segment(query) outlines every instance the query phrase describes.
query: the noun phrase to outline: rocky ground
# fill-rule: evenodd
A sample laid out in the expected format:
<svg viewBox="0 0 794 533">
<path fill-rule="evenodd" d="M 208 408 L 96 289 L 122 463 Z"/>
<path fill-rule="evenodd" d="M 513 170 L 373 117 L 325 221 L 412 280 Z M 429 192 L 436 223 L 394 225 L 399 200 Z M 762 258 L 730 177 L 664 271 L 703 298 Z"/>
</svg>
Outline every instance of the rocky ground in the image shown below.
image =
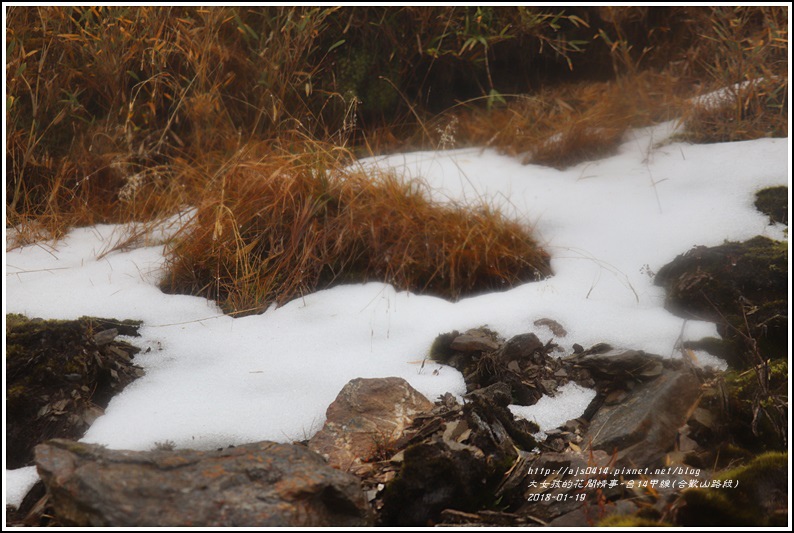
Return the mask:
<svg viewBox="0 0 794 533">
<path fill-rule="evenodd" d="M 557 526 L 576 527 L 617 525 L 738 526 L 781 526 L 788 522 L 787 418 L 788 408 L 787 245 L 759 237 L 749 241 L 687 251 L 659 272 L 656 280 L 668 290 L 668 309 L 684 316 L 717 321 L 723 338 L 679 345 L 682 358 L 673 360 L 635 350 L 617 350 L 604 343 L 563 353 L 555 342 L 568 332 L 550 317 L 536 323 L 549 332 L 543 340 L 531 332 L 507 339 L 485 328 L 440 334 L 430 349 L 430 358 L 461 370 L 468 388 L 462 403 L 451 395 L 428 400 L 399 378 L 357 379 L 348 383 L 328 408 L 326 426 L 307 442 L 288 444 L 262 442 L 207 452 L 162 447 L 148 452 L 117 451 L 75 442 L 112 396 L 142 372 L 130 362 L 137 349 L 116 337 L 135 334 L 137 324 L 113 320 L 45 321 L 7 316 L 8 460 L 10 469 L 35 463 L 42 479 L 17 510 L 9 509 L 7 525 L 140 526 Z M 508 405 L 531 405 L 572 381 L 597 392 L 582 416 L 542 434 L 533 423 L 514 417 Z M 705 349 L 729 361 L 726 373 L 694 365 L 692 349 Z"/>
</svg>

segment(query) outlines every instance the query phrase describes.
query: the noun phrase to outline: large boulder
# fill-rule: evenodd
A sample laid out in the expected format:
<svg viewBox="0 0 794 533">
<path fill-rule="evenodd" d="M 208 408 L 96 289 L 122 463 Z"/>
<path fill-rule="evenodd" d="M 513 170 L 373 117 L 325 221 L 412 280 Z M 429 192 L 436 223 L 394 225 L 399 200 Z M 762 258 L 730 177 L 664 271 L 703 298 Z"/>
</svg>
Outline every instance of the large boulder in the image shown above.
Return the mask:
<svg viewBox="0 0 794 533">
<path fill-rule="evenodd" d="M 333 403 L 327 408 L 325 425 L 309 442 L 309 448 L 327 459 L 331 466 L 345 471 L 356 468 L 364 462 L 384 457 L 417 415 L 432 410 L 433 404 L 400 377 L 366 379 L 362 378 L 353 379 L 342 389 Z"/>
<path fill-rule="evenodd" d="M 108 450 L 100 446 L 58 439 L 36 446 L 36 463 L 58 517 L 64 525 L 112 527 L 284 527 L 365 526 L 373 524 L 369 508 L 357 478 L 329 467 L 321 457 L 303 446 L 263 442 L 209 452 L 192 450 L 139 452 Z"/>
<path fill-rule="evenodd" d="M 616 405 L 602 405 L 592 419 L 584 440 L 592 450 L 603 450 L 610 454 L 617 452 L 617 465 L 650 467 L 661 463 L 666 453 L 674 448 L 679 428 L 685 425 L 701 396 L 700 381 L 690 369 L 666 370 L 657 378 L 649 382 L 636 386 L 624 400 Z"/>
</svg>

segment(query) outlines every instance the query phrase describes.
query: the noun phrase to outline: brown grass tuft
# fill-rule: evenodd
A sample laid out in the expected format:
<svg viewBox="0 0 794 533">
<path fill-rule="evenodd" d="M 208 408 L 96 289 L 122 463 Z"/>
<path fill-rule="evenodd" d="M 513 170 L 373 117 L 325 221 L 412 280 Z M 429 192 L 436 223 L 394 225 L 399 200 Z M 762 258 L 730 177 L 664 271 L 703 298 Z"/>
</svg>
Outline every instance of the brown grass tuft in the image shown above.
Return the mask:
<svg viewBox="0 0 794 533">
<path fill-rule="evenodd" d="M 226 312 L 240 315 L 260 312 L 272 303 L 281 304 L 307 293 L 342 283 L 383 281 L 405 289 L 454 299 L 483 291 L 498 290 L 549 275 L 548 255 L 538 246 L 525 227 L 484 204 L 474 208 L 438 206 L 428 201 L 426 188 L 417 181 L 405 183 L 389 174 L 372 175 L 344 168 L 337 154 L 312 147 L 308 153 L 271 155 L 263 159 L 242 158 L 218 172 L 197 213 L 195 224 L 180 237 L 170 253 L 170 274 L 163 284 L 164 291 L 201 295 L 216 300 Z"/>
<path fill-rule="evenodd" d="M 456 127 L 457 142 L 464 145 L 493 146 L 510 155 L 523 156 L 525 163 L 537 163 L 561 169 L 586 161 L 609 156 L 616 151 L 628 129 L 675 118 L 683 107 L 688 88 L 686 81 L 671 74 L 646 71 L 638 74 L 628 75 L 613 81 L 570 84 L 548 88 L 533 96 L 518 96 L 501 108 L 489 110 L 477 107 L 475 102 L 459 107 L 437 119 L 438 145 L 443 145 L 442 139 L 454 120 Z"/>
</svg>

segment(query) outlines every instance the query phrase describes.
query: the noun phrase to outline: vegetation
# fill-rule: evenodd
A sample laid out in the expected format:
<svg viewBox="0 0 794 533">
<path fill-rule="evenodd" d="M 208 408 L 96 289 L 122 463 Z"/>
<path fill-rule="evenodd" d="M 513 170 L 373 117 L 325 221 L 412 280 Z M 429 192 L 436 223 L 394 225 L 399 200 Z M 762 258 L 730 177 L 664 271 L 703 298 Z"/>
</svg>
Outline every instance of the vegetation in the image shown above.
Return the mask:
<svg viewBox="0 0 794 533">
<path fill-rule="evenodd" d="M 714 488 L 694 488 L 684 491 L 681 498 L 686 504 L 678 511 L 679 524 L 686 526 L 751 526 L 784 527 L 788 521 L 787 499 L 788 487 L 788 457 L 786 453 L 769 452 L 756 457 L 747 464 L 721 473 L 715 477 Z M 728 481 L 736 488 L 722 488 Z"/>
<path fill-rule="evenodd" d="M 279 304 L 336 283 L 376 280 L 386 281 L 402 289 L 410 289 L 453 298 L 483 290 L 500 290 L 515 283 L 545 277 L 550 273 L 549 258 L 520 224 L 509 221 L 488 205 L 444 207 L 432 204 L 420 182 L 403 182 L 390 175 L 376 175 L 342 167 L 331 156 L 334 148 L 319 148 L 304 154 L 272 154 L 260 160 L 245 159 L 213 177 L 218 190 L 210 191 L 198 209 L 195 224 L 186 228 L 173 250 L 169 274 L 162 287 L 169 292 L 201 294 L 218 301 L 228 313 L 245 314 L 262 311 L 273 302 Z"/>
<path fill-rule="evenodd" d="M 441 208 L 429 202 L 422 186 L 349 168 L 358 157 L 400 149 L 492 146 L 530 162 L 561 168 L 612 153 L 629 128 L 684 116 L 684 138 L 699 143 L 788 135 L 787 7 L 300 7 L 16 6 L 7 10 L 7 133 L 6 228 L 15 227 L 21 242 L 60 236 L 73 225 L 156 219 L 196 205 L 196 223 L 174 243 L 167 289 L 217 298 L 228 312 L 250 312 L 339 281 L 377 279 L 454 298 L 548 274 L 543 252 L 520 221 L 505 220 L 490 206 Z M 728 93 L 722 100 L 695 98 L 723 87 Z"/>
</svg>

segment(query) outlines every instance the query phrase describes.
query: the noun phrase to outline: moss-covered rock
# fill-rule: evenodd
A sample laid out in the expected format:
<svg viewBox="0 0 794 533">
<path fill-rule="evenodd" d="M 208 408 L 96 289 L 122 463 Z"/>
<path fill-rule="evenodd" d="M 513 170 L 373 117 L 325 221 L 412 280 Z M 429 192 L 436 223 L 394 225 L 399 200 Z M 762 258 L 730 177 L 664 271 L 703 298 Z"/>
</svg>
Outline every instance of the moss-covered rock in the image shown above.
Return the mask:
<svg viewBox="0 0 794 533">
<path fill-rule="evenodd" d="M 85 318 L 77 320 L 53 320 L 29 319 L 23 315 L 9 314 L 6 318 L 6 403 L 7 414 L 6 435 L 8 468 L 16 468 L 29 464 L 33 458 L 33 446 L 46 440 L 57 437 L 78 438 L 101 412 L 112 396 L 143 373 L 129 361 L 139 349 L 125 342 L 116 340 L 120 328 L 128 334 L 136 334 L 140 322 Z"/>
<path fill-rule="evenodd" d="M 788 188 L 785 186 L 776 186 L 759 190 L 756 194 L 755 207 L 761 212 L 769 216 L 771 222 L 776 222 L 788 225 Z"/>
<path fill-rule="evenodd" d="M 655 282 L 668 290 L 665 307 L 679 316 L 716 322 L 719 333 L 727 340 L 725 357 L 732 368 L 747 368 L 762 359 L 786 357 L 788 342 L 788 244 L 759 236 L 744 242 L 730 242 L 711 248 L 699 246 L 680 256 L 659 270 Z"/>
<path fill-rule="evenodd" d="M 788 459 L 786 453 L 770 452 L 758 456 L 746 465 L 720 473 L 713 481 L 713 485 L 719 484 L 720 488 L 692 488 L 683 492 L 682 497 L 684 504 L 678 511 L 677 522 L 684 526 L 741 526 L 772 527 L 786 526 L 788 521 L 787 503 L 788 499 Z"/>
</svg>

